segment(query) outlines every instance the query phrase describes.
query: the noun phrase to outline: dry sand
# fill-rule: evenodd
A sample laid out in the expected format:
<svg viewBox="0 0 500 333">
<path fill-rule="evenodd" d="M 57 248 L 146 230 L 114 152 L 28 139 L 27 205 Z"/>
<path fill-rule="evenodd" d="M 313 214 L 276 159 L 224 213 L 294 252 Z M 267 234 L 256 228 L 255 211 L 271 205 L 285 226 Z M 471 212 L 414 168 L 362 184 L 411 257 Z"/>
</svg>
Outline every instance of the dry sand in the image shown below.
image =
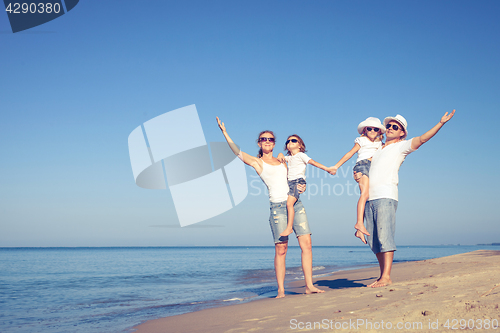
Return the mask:
<svg viewBox="0 0 500 333">
<path fill-rule="evenodd" d="M 266 299 L 148 321 L 136 327 L 138 333 L 171 332 L 237 333 L 244 332 L 295 332 L 299 331 L 378 332 L 452 332 L 472 329 L 477 332 L 499 332 L 500 310 L 500 251 L 490 251 L 483 250 L 451 256 L 421 261 L 394 264 L 392 272 L 393 284 L 387 287 L 375 288 L 364 287 L 378 276 L 378 267 L 339 272 L 333 275 L 315 280 L 315 285 L 327 292 L 323 294 L 305 295 L 303 282 L 288 289 L 291 294 L 282 299 Z"/>
</svg>

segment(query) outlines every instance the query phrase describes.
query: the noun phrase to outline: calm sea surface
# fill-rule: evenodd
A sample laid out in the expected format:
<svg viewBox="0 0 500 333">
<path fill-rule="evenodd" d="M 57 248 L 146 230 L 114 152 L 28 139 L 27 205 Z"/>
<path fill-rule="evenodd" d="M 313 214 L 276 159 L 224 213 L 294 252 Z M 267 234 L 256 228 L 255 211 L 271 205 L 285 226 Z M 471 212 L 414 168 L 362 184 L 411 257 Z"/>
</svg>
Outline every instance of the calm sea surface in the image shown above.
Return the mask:
<svg viewBox="0 0 500 333">
<path fill-rule="evenodd" d="M 238 303 L 276 295 L 276 288 L 273 265 L 274 247 L 146 247 L 127 247 L 123 248 L 0 248 L 0 332 L 123 332 L 146 320 L 195 311 L 206 308 Z M 337 271 L 377 265 L 375 257 L 367 247 L 325 247 L 317 246 L 313 248 L 315 277 L 324 276 Z M 399 246 L 395 256 L 395 262 L 420 260 L 451 255 L 482 249 L 500 250 L 500 246 Z M 300 248 L 290 246 L 287 258 L 287 282 L 303 278 L 300 266 Z"/>
</svg>

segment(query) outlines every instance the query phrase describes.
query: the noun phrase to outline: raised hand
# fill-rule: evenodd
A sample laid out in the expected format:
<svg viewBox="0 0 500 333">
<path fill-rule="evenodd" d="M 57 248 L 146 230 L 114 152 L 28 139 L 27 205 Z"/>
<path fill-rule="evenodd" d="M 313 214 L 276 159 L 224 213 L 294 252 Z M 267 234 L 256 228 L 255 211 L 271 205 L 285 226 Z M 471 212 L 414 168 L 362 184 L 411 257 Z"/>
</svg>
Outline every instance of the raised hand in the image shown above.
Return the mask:
<svg viewBox="0 0 500 333">
<path fill-rule="evenodd" d="M 453 116 L 455 112 L 455 108 L 449 115 L 447 111 L 442 118 L 441 117 L 440 123 L 444 124 L 450 120 Z"/>
<path fill-rule="evenodd" d="M 223 122 L 222 123 L 218 117 L 216 117 L 216 119 L 218 123 L 219 128 L 220 128 L 223 133 L 226 132 L 225 126 Z"/>
</svg>

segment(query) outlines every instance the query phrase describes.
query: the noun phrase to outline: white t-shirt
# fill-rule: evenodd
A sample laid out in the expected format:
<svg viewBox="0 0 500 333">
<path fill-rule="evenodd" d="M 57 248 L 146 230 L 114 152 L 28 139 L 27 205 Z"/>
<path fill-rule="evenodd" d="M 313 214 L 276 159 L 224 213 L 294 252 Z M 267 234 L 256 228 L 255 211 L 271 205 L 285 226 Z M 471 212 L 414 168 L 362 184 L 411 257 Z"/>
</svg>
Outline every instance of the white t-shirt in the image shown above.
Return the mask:
<svg viewBox="0 0 500 333">
<path fill-rule="evenodd" d="M 276 203 L 286 201 L 288 197 L 289 188 L 287 180 L 287 169 L 284 164 L 274 165 L 266 164 L 263 160 L 263 169 L 260 175 L 259 175 L 268 188 L 270 202 Z"/>
<path fill-rule="evenodd" d="M 300 152 L 292 156 L 286 156 L 285 158 L 288 164 L 288 180 L 293 180 L 301 178 L 306 179 L 305 173 L 307 164 L 311 158 L 304 153 Z"/>
<path fill-rule="evenodd" d="M 369 200 L 372 200 L 384 198 L 398 200 L 398 175 L 399 169 L 405 158 L 409 154 L 415 151 L 411 147 L 411 140 L 406 140 L 391 144 L 382 149 L 382 147 L 377 150 L 373 156 L 369 173 Z"/>
<path fill-rule="evenodd" d="M 360 145 L 360 149 L 358 151 L 358 156 L 356 162 L 358 162 L 362 160 L 371 158 L 378 149 L 382 146 L 382 142 L 381 141 L 377 141 L 373 142 L 365 136 L 362 136 L 355 139 L 355 143 L 359 144 Z"/>
</svg>

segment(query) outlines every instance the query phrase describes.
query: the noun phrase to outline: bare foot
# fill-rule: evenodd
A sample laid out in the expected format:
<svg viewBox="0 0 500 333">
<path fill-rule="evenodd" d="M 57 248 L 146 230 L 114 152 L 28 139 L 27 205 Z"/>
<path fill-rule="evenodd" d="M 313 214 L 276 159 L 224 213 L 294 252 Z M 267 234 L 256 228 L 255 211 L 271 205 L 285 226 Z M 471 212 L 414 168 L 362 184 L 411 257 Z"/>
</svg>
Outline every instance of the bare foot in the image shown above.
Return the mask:
<svg viewBox="0 0 500 333">
<path fill-rule="evenodd" d="M 319 293 L 323 293 L 326 291 L 317 288 L 313 286 L 314 287 L 310 288 L 306 287 L 306 292 L 304 293 L 308 294 Z"/>
<path fill-rule="evenodd" d="M 388 278 L 379 278 L 374 282 L 367 286 L 368 287 L 374 288 L 387 286 L 392 284 L 392 280 Z"/>
<path fill-rule="evenodd" d="M 280 232 L 280 236 L 286 236 L 290 235 L 293 231 L 293 230 L 294 229 L 290 228 L 287 227 L 281 234 Z"/>
<path fill-rule="evenodd" d="M 365 227 L 362 223 L 356 223 L 354 227 L 354 228 L 358 230 L 362 233 L 368 236 L 370 235 L 366 228 Z"/>
<path fill-rule="evenodd" d="M 284 298 L 285 296 L 285 291 L 283 290 L 278 290 L 278 295 L 276 296 L 277 300 L 279 298 Z"/>
<path fill-rule="evenodd" d="M 360 230 L 356 230 L 355 234 L 354 235 L 358 238 L 365 244 L 367 244 L 367 240 L 366 242 L 364 234 L 360 231 Z"/>
</svg>

